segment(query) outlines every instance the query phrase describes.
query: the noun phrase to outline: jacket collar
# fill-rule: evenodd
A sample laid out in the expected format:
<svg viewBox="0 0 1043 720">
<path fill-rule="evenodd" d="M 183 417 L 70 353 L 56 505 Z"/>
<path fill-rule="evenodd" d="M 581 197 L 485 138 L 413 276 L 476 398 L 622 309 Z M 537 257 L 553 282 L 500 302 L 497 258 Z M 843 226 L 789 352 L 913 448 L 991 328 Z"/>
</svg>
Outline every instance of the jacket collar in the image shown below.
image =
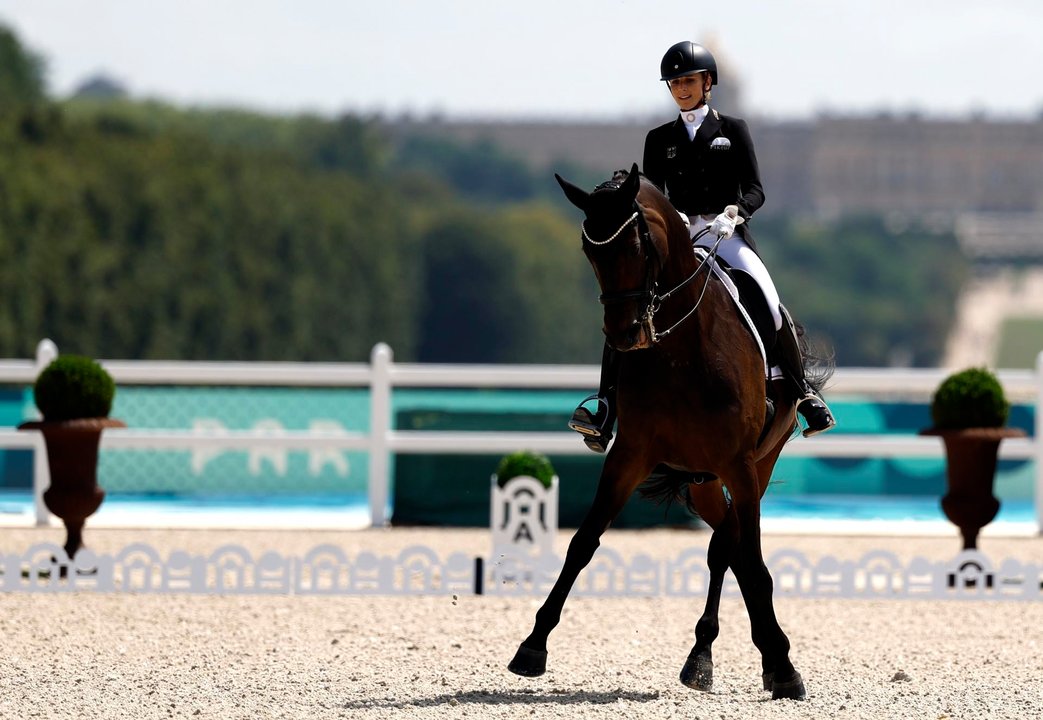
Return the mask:
<svg viewBox="0 0 1043 720">
<path fill-rule="evenodd" d="M 705 144 L 718 132 L 721 126 L 721 121 L 719 113 L 712 107 L 697 131 L 693 142 Z M 682 123 L 682 130 L 684 129 Z"/>
<path fill-rule="evenodd" d="M 707 115 L 697 131 L 693 140 L 689 143 L 688 134 L 683 121 L 679 114 L 672 126 L 674 134 L 678 136 L 678 140 L 682 145 L 703 146 L 708 145 L 710 139 L 716 135 L 721 126 L 721 117 L 717 110 L 711 107 Z"/>
</svg>

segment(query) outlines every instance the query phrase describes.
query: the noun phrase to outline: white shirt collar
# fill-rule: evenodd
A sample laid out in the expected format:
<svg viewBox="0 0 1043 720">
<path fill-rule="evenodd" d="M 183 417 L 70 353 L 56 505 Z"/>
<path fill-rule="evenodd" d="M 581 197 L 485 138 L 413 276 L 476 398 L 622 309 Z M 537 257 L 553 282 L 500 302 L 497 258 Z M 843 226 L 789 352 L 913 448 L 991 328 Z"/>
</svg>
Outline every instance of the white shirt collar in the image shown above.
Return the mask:
<svg viewBox="0 0 1043 720">
<path fill-rule="evenodd" d="M 680 112 L 680 117 L 686 128 L 690 140 L 694 139 L 696 133 L 709 112 L 709 105 L 703 104 L 700 108 L 693 110 Z"/>
</svg>

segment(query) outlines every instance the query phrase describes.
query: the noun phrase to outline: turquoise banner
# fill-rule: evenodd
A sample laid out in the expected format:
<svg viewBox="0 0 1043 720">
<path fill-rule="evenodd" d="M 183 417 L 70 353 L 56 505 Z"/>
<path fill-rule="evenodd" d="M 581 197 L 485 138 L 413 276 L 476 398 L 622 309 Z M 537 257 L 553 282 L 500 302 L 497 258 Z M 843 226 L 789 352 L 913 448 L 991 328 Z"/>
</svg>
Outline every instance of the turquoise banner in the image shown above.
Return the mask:
<svg viewBox="0 0 1043 720">
<path fill-rule="evenodd" d="M 369 461 L 365 452 L 349 452 L 333 448 L 304 451 L 259 447 L 250 451 L 230 450 L 155 451 L 103 450 L 99 463 L 99 476 L 108 492 L 127 493 L 219 495 L 232 494 L 366 494 Z M 182 429 L 218 432 L 225 430 L 260 430 L 274 434 L 287 431 L 368 432 L 368 390 L 347 388 L 163 387 L 120 386 L 112 413 L 133 428 Z"/>
</svg>

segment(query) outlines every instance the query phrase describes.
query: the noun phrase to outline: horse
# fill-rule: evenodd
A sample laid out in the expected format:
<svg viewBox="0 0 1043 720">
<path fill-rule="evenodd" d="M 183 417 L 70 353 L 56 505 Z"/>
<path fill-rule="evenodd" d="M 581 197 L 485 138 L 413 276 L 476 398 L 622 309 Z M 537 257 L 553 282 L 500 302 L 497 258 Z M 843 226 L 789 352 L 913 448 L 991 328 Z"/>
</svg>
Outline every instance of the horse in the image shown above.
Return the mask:
<svg viewBox="0 0 1043 720">
<path fill-rule="evenodd" d="M 797 427 L 793 383 L 765 380 L 765 363 L 754 335 L 743 322 L 725 286 L 694 253 L 688 229 L 680 215 L 654 184 L 639 174 L 636 163 L 629 172 L 620 170 L 590 193 L 554 175 L 568 200 L 586 214 L 582 226 L 583 248 L 602 290 L 604 332 L 608 343 L 622 353 L 617 386 L 617 436 L 607 454 L 592 503 L 569 545 L 562 569 L 536 617 L 532 632 L 523 640 L 508 667 L 515 674 L 532 677 L 545 673 L 548 635 L 559 622 L 564 603 L 580 571 L 591 561 L 602 536 L 634 491 L 655 472 L 660 486 L 649 489 L 652 494 L 676 494 L 713 529 L 706 556 L 710 577 L 704 612 L 695 625 L 695 643 L 680 672 L 681 683 L 708 692 L 713 686 L 712 645 L 719 632 L 719 603 L 726 570 L 731 567 L 751 619 L 752 640 L 762 657 L 762 685 L 774 698 L 805 699 L 805 685 L 789 657 L 790 643 L 776 618 L 772 599 L 773 581 L 764 563 L 760 535 L 760 503 L 780 453 Z M 819 390 L 824 378 L 812 378 Z"/>
</svg>

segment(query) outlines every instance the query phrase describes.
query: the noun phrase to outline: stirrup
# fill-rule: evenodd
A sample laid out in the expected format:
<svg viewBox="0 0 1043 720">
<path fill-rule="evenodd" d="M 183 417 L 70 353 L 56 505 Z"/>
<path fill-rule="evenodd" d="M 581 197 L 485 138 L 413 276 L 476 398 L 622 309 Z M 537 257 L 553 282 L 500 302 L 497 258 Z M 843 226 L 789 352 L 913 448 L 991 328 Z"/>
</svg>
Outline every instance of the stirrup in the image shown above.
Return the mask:
<svg viewBox="0 0 1043 720">
<path fill-rule="evenodd" d="M 595 394 L 584 399 L 574 412 L 568 424 L 569 428 L 583 435 L 584 442 L 591 450 L 603 454 L 612 438 L 612 430 L 609 424 L 610 409 L 607 400 Z M 597 411 L 593 414 L 583 405 L 592 400 L 597 401 L 598 405 Z"/>
<path fill-rule="evenodd" d="M 836 422 L 830 410 L 823 400 L 813 393 L 809 393 L 797 404 L 796 409 L 805 420 L 808 427 L 801 433 L 806 438 L 829 430 L 836 426 Z"/>
</svg>

